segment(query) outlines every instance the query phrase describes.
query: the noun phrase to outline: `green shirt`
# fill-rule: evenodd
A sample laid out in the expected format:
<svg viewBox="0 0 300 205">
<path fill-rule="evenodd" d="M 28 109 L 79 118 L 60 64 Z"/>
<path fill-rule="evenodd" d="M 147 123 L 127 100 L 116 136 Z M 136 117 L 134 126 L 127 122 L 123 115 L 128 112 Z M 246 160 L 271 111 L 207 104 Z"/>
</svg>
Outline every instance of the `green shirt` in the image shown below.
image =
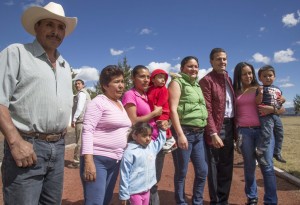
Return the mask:
<svg viewBox="0 0 300 205">
<path fill-rule="evenodd" d="M 174 81 L 176 81 L 179 85 L 181 89 L 181 94 L 177 110 L 179 118 L 181 125 L 186 125 L 200 127 L 205 127 L 207 123 L 206 119 L 208 115 L 204 98 L 200 87 L 196 80 L 191 80 L 189 76 L 183 73 L 179 73 L 182 77 L 175 78 Z"/>
</svg>

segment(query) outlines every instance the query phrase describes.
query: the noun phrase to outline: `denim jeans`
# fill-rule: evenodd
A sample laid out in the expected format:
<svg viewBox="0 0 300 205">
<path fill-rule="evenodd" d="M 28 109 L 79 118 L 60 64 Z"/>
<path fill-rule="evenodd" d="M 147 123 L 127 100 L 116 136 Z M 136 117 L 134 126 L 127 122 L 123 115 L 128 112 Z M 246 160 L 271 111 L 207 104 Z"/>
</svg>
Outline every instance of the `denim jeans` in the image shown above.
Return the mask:
<svg viewBox="0 0 300 205">
<path fill-rule="evenodd" d="M 155 165 L 156 165 L 156 178 L 158 184 L 160 180 L 163 168 L 163 166 L 165 155 L 162 150 L 157 154 Z M 149 205 L 159 205 L 160 203 L 158 192 L 158 187 L 156 183 L 150 190 L 150 201 Z"/>
<path fill-rule="evenodd" d="M 56 142 L 47 142 L 30 137 L 22 136 L 25 140 L 33 144 L 33 148 L 37 156 L 37 164 L 30 167 L 24 168 L 18 168 L 11 154 L 10 149 L 6 141 L 4 143 L 4 156 L 1 170 L 2 174 L 4 205 L 29 205 L 48 204 L 57 205 L 61 204 L 63 188 L 64 162 L 65 143 L 64 138 Z"/>
<path fill-rule="evenodd" d="M 211 146 L 207 146 L 208 175 L 208 183 L 210 199 L 210 205 L 227 205 L 231 186 L 233 170 L 234 144 L 233 141 L 233 119 L 224 121 L 219 135 L 223 142 L 224 147 L 220 148 L 215 148 Z"/>
<path fill-rule="evenodd" d="M 187 205 L 185 198 L 185 180 L 188 169 L 188 165 L 190 160 L 190 158 L 194 168 L 195 176 L 193 186 L 193 190 L 192 205 L 203 205 L 203 196 L 204 188 L 208 170 L 207 166 L 206 157 L 205 145 L 204 141 L 203 132 L 196 132 L 185 130 L 183 127 L 183 131 L 187 139 L 188 143 L 188 150 L 184 150 L 178 147 L 175 151 L 172 152 L 175 171 L 174 179 L 175 195 L 176 205 Z M 178 138 L 173 128 L 172 131 L 176 140 L 178 140 Z"/>
<path fill-rule="evenodd" d="M 241 147 L 244 163 L 245 190 L 246 196 L 249 198 L 258 198 L 257 191 L 257 187 L 255 174 L 256 164 L 255 149 L 261 135 L 261 129 L 243 128 L 238 128 L 238 133 L 242 138 L 242 143 Z M 277 204 L 276 182 L 276 178 L 275 173 L 273 167 L 273 163 L 272 158 L 273 160 L 274 140 L 274 136 L 269 139 L 271 140 L 267 150 L 264 155 L 269 165 L 267 166 L 260 166 L 261 171 L 263 176 L 264 184 L 264 204 Z"/>
<path fill-rule="evenodd" d="M 281 120 L 279 116 L 274 114 L 264 116 L 260 116 L 261 130 L 262 133 L 257 148 L 262 151 L 266 151 L 268 149 L 270 142 L 271 137 L 275 135 L 275 146 L 274 153 L 276 154 L 280 154 L 281 152 L 282 145 L 283 139 L 283 126 Z"/>
<path fill-rule="evenodd" d="M 83 176 L 84 168 L 84 157 L 81 157 L 80 162 L 80 174 L 83 186 L 84 196 L 84 205 L 92 205 L 96 204 L 99 205 L 108 205 L 112 198 L 114 189 L 119 172 L 120 165 L 120 161 L 108 157 L 102 156 L 93 156 L 94 161 L 96 169 L 96 180 L 92 182 L 88 182 L 84 180 L 84 174 Z"/>
</svg>

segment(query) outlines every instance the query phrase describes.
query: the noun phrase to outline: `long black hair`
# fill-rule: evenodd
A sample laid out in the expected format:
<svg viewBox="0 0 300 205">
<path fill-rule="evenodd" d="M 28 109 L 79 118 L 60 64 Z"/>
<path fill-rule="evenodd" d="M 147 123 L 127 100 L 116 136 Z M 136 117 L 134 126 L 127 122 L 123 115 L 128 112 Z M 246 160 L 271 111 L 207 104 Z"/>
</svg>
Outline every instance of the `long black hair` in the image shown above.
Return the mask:
<svg viewBox="0 0 300 205">
<path fill-rule="evenodd" d="M 252 72 L 253 78 L 251 82 L 251 86 L 258 86 L 259 84 L 256 77 L 255 72 L 253 65 L 250 64 L 246 62 L 240 62 L 235 66 L 234 73 L 233 84 L 233 88 L 235 92 L 242 90 L 242 84 L 241 80 L 242 74 L 242 69 L 246 66 L 250 67 Z"/>
</svg>

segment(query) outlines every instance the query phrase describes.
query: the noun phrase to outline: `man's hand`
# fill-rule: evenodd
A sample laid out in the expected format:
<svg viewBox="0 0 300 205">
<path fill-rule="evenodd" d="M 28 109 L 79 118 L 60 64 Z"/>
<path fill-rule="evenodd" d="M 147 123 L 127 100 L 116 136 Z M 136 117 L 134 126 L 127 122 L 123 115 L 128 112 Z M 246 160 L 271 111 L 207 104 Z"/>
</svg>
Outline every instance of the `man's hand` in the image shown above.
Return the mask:
<svg viewBox="0 0 300 205">
<path fill-rule="evenodd" d="M 216 148 L 220 148 L 224 146 L 222 139 L 216 134 L 215 134 L 211 136 L 212 140 L 212 145 Z"/>
<path fill-rule="evenodd" d="M 29 167 L 37 163 L 37 157 L 33 149 L 33 145 L 30 143 L 22 139 L 19 140 L 11 145 L 10 146 L 11 153 L 18 167 Z"/>
<path fill-rule="evenodd" d="M 71 125 L 72 128 L 75 128 L 75 122 L 72 122 Z"/>
</svg>

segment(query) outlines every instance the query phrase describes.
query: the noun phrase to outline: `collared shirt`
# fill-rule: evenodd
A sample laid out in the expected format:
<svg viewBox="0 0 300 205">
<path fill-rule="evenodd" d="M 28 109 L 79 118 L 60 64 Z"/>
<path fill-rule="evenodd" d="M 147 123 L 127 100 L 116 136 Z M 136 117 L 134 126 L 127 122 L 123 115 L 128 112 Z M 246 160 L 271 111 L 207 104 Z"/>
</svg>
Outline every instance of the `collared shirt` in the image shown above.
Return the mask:
<svg viewBox="0 0 300 205">
<path fill-rule="evenodd" d="M 46 133 L 55 133 L 63 131 L 67 126 L 70 119 L 72 107 L 72 97 L 73 99 L 72 89 L 71 70 L 69 65 L 57 51 L 56 69 L 53 68 L 44 50 L 36 39 L 33 43 L 25 44 L 13 44 L 3 50 L 0 54 L 0 104 L 8 107 L 13 123 L 19 129 L 23 131 L 30 131 Z"/>
<path fill-rule="evenodd" d="M 73 118 L 73 122 L 76 122 L 77 118 L 79 117 L 83 110 L 86 102 L 86 94 L 84 92 L 79 92 L 76 97 L 75 95 L 74 98 L 78 97 L 77 98 L 78 100 L 77 104 L 77 108 Z"/>
<path fill-rule="evenodd" d="M 136 108 L 136 113 L 138 117 L 140 116 L 144 116 L 152 112 L 149 104 L 148 103 L 148 99 L 146 93 L 143 97 L 135 88 L 131 88 L 130 90 L 126 91 L 122 99 L 122 104 L 123 102 L 124 107 L 128 104 L 133 104 Z M 154 120 L 154 118 L 152 118 L 148 123 L 153 127 L 152 138 L 154 140 L 157 138 L 158 134 L 158 129 L 156 124 Z"/>
<path fill-rule="evenodd" d="M 234 116 L 233 99 L 233 93 L 232 93 L 227 81 L 226 80 L 225 86 L 226 84 L 226 95 L 225 108 L 225 112 L 224 117 L 227 118 L 233 118 Z"/>
</svg>

